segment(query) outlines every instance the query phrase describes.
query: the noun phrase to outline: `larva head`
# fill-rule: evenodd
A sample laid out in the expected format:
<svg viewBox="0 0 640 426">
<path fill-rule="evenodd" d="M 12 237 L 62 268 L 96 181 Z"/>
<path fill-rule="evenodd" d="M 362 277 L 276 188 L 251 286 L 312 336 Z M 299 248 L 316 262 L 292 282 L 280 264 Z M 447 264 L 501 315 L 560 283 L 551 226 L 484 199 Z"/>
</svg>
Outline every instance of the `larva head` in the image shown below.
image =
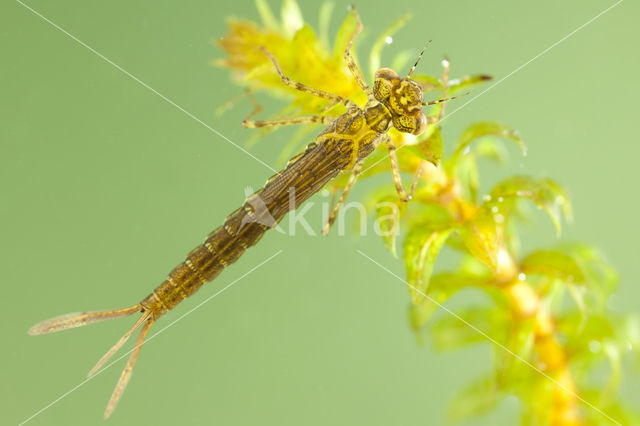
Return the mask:
<svg viewBox="0 0 640 426">
<path fill-rule="evenodd" d="M 392 122 L 394 127 L 399 131 L 416 135 L 421 134 L 426 129 L 427 123 L 426 117 L 422 109 L 423 103 L 423 88 L 409 77 L 403 78 L 390 68 L 383 68 L 375 72 L 373 92 L 375 99 L 385 105 L 392 115 Z"/>
</svg>

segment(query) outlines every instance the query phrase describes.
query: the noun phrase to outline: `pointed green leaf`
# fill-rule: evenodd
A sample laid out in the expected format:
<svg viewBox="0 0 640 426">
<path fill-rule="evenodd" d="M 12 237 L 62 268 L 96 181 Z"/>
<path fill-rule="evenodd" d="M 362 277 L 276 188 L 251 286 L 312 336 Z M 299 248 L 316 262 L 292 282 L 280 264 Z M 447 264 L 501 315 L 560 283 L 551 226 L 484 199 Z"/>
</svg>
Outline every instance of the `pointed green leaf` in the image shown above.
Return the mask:
<svg viewBox="0 0 640 426">
<path fill-rule="evenodd" d="M 486 158 L 502 164 L 506 163 L 509 157 L 509 154 L 503 143 L 499 139 L 491 137 L 484 137 L 476 144 L 474 152 L 478 158 Z"/>
<path fill-rule="evenodd" d="M 538 373 L 520 360 L 523 359 L 532 359 L 535 344 L 534 323 L 534 319 L 522 319 L 516 322 L 512 321 L 508 314 L 504 318 L 504 324 L 509 324 L 503 331 L 505 336 L 504 345 L 510 349 L 509 353 L 499 346 L 493 345 L 494 367 L 495 375 L 505 390 L 509 390 L 517 393 L 527 387 L 527 378 Z M 498 312 L 506 312 L 506 309 L 500 310 L 499 308 Z"/>
<path fill-rule="evenodd" d="M 607 298 L 613 292 L 618 280 L 618 275 L 616 271 L 607 261 L 601 251 L 594 247 L 586 244 L 561 244 L 556 247 L 557 250 L 571 257 L 579 266 L 585 277 L 585 281 L 591 286 L 595 287 L 602 288 L 605 293 Z"/>
<path fill-rule="evenodd" d="M 381 54 L 382 50 L 387 43 L 387 38 L 391 36 L 400 29 L 411 19 L 411 13 L 406 13 L 396 20 L 380 34 L 374 43 L 370 54 L 369 71 L 372 76 L 380 67 L 381 61 Z"/>
<path fill-rule="evenodd" d="M 437 309 L 438 305 L 428 300 L 423 303 L 418 304 L 410 303 L 409 306 L 409 321 L 412 329 L 420 344 L 422 342 L 422 335 L 420 332 L 422 328 L 428 321 Z"/>
<path fill-rule="evenodd" d="M 572 257 L 565 254 L 559 251 L 549 250 L 540 250 L 530 254 L 522 261 L 521 265 L 522 271 L 526 274 L 540 274 L 548 277 L 557 278 L 566 282 L 573 282 L 577 283 L 584 282 L 585 278 L 579 266 Z"/>
<path fill-rule="evenodd" d="M 304 20 L 300 8 L 295 0 L 284 0 L 282 7 L 281 13 L 281 17 L 284 30 L 287 37 L 292 37 L 298 30 L 304 26 Z"/>
<path fill-rule="evenodd" d="M 582 397 L 587 400 L 592 401 L 599 401 L 598 406 L 599 411 L 593 410 L 584 410 L 583 415 L 584 424 L 588 426 L 597 426 L 614 423 L 608 420 L 604 420 L 601 412 L 605 412 L 607 416 L 615 420 L 618 425 L 640 425 L 640 414 L 638 410 L 637 404 L 627 403 L 619 401 L 600 401 L 600 389 L 595 389 L 591 391 L 582 392 Z"/>
<path fill-rule="evenodd" d="M 460 79 L 449 80 L 448 85 L 448 94 L 452 95 L 461 91 L 469 90 L 473 87 L 479 84 L 483 83 L 492 79 L 492 77 L 488 75 L 474 75 L 472 76 L 466 76 Z"/>
<path fill-rule="evenodd" d="M 398 234 L 400 225 L 400 219 L 405 209 L 407 204 L 400 201 L 397 196 L 389 196 L 380 199 L 376 205 L 376 222 L 377 226 L 386 248 L 391 252 L 393 256 L 397 258 L 396 243 L 396 238 Z"/>
<path fill-rule="evenodd" d="M 266 0 L 255 0 L 255 4 L 263 24 L 266 28 L 272 31 L 278 31 L 279 27 L 278 23 L 269 6 Z"/>
<path fill-rule="evenodd" d="M 568 256 L 574 261 L 580 270 L 583 276 L 583 280 L 579 283 L 581 286 L 576 290 L 570 289 L 575 299 L 575 292 L 579 290 L 582 297 L 583 307 L 588 309 L 589 312 L 605 312 L 607 308 L 607 304 L 617 284 L 618 277 L 616 271 L 606 261 L 601 253 L 596 248 L 583 244 L 561 244 L 554 249 Z"/>
<path fill-rule="evenodd" d="M 330 46 L 329 33 L 329 26 L 333 9 L 333 3 L 329 1 L 324 1 L 321 6 L 318 14 L 319 16 L 319 38 L 324 47 L 328 50 Z"/>
<path fill-rule="evenodd" d="M 498 136 L 506 138 L 515 142 L 519 145 L 524 155 L 526 155 L 526 148 L 519 134 L 507 126 L 503 124 L 495 122 L 479 122 L 471 125 L 466 128 L 460 138 L 456 149 L 450 160 L 452 167 L 454 167 L 460 156 L 467 152 L 472 142 L 479 138 L 487 136 Z"/>
<path fill-rule="evenodd" d="M 472 255 L 478 259 L 484 262 L 492 269 L 496 269 L 498 264 L 499 241 L 497 231 L 496 223 L 494 219 L 494 215 L 489 211 L 485 209 L 481 209 L 475 216 L 466 222 L 458 229 L 458 233 L 467 248 Z"/>
<path fill-rule="evenodd" d="M 423 74 L 413 75 L 412 79 L 417 82 L 422 86 L 424 92 L 438 91 L 442 91 L 443 87 L 441 81 L 437 77 L 429 75 Z"/>
<path fill-rule="evenodd" d="M 431 277 L 426 293 L 430 297 L 424 299 L 420 304 L 412 305 L 410 312 L 410 321 L 413 329 L 417 332 L 425 325 L 437 308 L 456 293 L 465 288 L 476 287 L 489 292 L 495 302 L 497 302 L 496 296 L 501 295 L 500 291 L 491 291 L 496 289 L 491 284 L 494 279 L 483 270 L 482 273 L 468 273 L 464 272 L 454 273 L 449 272 L 436 274 Z M 498 301 L 497 305 L 502 306 Z"/>
<path fill-rule="evenodd" d="M 614 396 L 621 382 L 622 370 L 622 356 L 621 349 L 626 351 L 626 348 L 623 349 L 617 345 L 612 341 L 608 342 L 605 342 L 603 346 L 603 352 L 609 362 L 610 372 L 609 382 L 606 389 L 603 390 L 601 396 L 605 401 L 613 399 Z"/>
<path fill-rule="evenodd" d="M 405 68 L 409 69 L 409 65 L 414 58 L 414 53 L 410 50 L 399 50 L 394 56 L 391 62 L 391 68 L 395 70 L 400 70 Z"/>
<path fill-rule="evenodd" d="M 434 230 L 433 226 L 421 223 L 416 223 L 410 228 L 404 242 L 404 259 L 410 293 L 413 303 L 419 304 L 424 298 L 428 287 L 436 257 L 451 231 L 450 229 Z"/>
<path fill-rule="evenodd" d="M 296 52 L 296 58 L 300 63 L 300 58 L 306 56 L 311 56 L 317 59 L 317 48 L 316 50 L 317 41 L 316 36 L 313 30 L 309 25 L 306 24 L 294 33 L 292 41 L 292 47 Z"/>
<path fill-rule="evenodd" d="M 441 112 L 444 107 L 444 103 L 436 103 L 438 104 L 431 105 L 427 111 L 426 112 L 427 117 L 429 118 L 433 118 L 437 120 L 440 116 Z M 434 124 L 435 127 L 438 124 Z"/>
<path fill-rule="evenodd" d="M 447 412 L 447 416 L 450 422 L 459 422 L 474 419 L 486 413 L 496 407 L 504 396 L 495 380 L 492 376 L 487 376 L 476 380 L 459 392 L 449 406 Z"/>
<path fill-rule="evenodd" d="M 438 166 L 443 153 L 443 140 L 439 126 L 431 126 L 424 136 L 421 136 L 416 144 L 407 145 L 407 148 L 413 153 L 423 159 L 430 162 L 436 166 Z"/>
<path fill-rule="evenodd" d="M 557 233 L 560 234 L 561 230 L 561 221 L 562 215 L 569 219 L 572 217 L 571 208 L 566 191 L 556 183 L 548 179 L 538 179 L 526 176 L 514 176 L 503 181 L 496 186 L 491 192 L 490 196 L 493 203 L 504 203 L 508 208 L 517 198 L 528 199 L 535 203 L 538 207 L 544 209 L 549 215 L 554 224 Z"/>
<path fill-rule="evenodd" d="M 459 318 L 451 315 L 442 316 L 432 323 L 429 332 L 433 340 L 435 346 L 440 350 L 448 350 L 455 349 L 475 343 L 491 343 L 483 333 L 500 342 L 504 342 L 506 332 L 510 328 L 506 325 L 510 320 L 510 316 L 504 311 L 496 309 L 492 306 L 488 307 L 473 307 L 455 311 Z M 474 327 L 469 327 L 470 323 Z M 479 329 L 482 333 L 478 332 Z"/>
<path fill-rule="evenodd" d="M 336 38 L 334 44 L 333 53 L 336 58 L 342 58 L 343 55 L 349 41 L 357 27 L 357 21 L 353 13 L 349 13 L 343 22 L 337 33 Z"/>
<path fill-rule="evenodd" d="M 474 204 L 476 203 L 478 198 L 479 176 L 477 161 L 474 155 L 467 155 L 460 158 L 457 162 L 457 177 L 463 190 L 463 194 Z"/>
</svg>

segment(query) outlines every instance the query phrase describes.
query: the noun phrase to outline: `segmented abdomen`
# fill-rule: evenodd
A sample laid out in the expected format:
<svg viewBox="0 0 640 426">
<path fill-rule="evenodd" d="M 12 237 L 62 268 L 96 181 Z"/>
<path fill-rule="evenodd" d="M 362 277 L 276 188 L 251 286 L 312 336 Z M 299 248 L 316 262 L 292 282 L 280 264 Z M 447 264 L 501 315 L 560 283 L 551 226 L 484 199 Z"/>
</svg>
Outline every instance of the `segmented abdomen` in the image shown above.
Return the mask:
<svg viewBox="0 0 640 426">
<path fill-rule="evenodd" d="M 172 270 L 165 281 L 141 302 L 145 310 L 151 310 L 158 317 L 198 290 L 205 283 L 212 280 L 227 266 L 234 262 L 250 247 L 256 244 L 268 229 L 276 225 L 286 214 L 289 210 L 294 209 L 320 189 L 349 164 L 353 148 L 353 141 L 336 139 L 322 145 L 310 144 L 304 153 L 289 164 L 285 169 L 268 180 L 265 186 L 246 200 L 242 207 L 228 216 L 223 225 L 209 234 L 204 243 L 190 252 L 184 261 Z"/>
<path fill-rule="evenodd" d="M 204 284 L 214 279 L 224 268 L 237 260 L 247 248 L 256 244 L 269 227 L 254 223 L 248 223 L 240 229 L 243 218 L 247 216 L 244 208 L 240 208 L 227 217 L 223 226 L 216 229 L 206 238 L 205 242 L 194 249 L 187 255 L 185 260 L 174 268 L 168 275 L 167 279 L 152 292 L 142 303 L 145 308 L 153 310 L 158 316 L 171 309 L 196 291 Z"/>
</svg>

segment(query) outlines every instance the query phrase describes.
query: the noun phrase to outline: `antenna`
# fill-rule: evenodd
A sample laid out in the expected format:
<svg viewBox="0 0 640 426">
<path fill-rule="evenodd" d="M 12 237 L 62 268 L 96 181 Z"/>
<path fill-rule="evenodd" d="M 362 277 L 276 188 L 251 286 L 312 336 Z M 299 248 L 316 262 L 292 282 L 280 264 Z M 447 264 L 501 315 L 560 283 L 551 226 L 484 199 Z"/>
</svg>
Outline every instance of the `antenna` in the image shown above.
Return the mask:
<svg viewBox="0 0 640 426">
<path fill-rule="evenodd" d="M 428 46 L 432 41 L 433 40 L 429 40 L 425 45 L 419 55 L 415 63 L 410 70 L 408 74 L 407 78 L 411 77 L 412 74 L 415 70 L 425 51 Z"/>
<path fill-rule="evenodd" d="M 462 93 L 464 94 L 451 97 L 438 99 L 433 101 L 426 102 L 422 102 L 422 105 L 432 105 L 445 102 L 459 98 L 467 95 L 471 93 L 469 92 Z"/>
</svg>

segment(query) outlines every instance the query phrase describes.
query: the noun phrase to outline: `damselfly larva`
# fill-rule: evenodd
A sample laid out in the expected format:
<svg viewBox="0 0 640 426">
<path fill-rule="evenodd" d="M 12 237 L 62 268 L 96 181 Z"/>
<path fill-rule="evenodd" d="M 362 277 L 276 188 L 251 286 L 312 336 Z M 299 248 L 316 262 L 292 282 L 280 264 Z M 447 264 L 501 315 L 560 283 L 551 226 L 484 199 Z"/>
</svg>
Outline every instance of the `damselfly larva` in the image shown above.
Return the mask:
<svg viewBox="0 0 640 426">
<path fill-rule="evenodd" d="M 376 71 L 373 89 L 369 87 L 350 53 L 355 38 L 363 27 L 358 18 L 358 25 L 346 47 L 344 57 L 349 69 L 369 99 L 362 109 L 349 99 L 293 81 L 285 75 L 274 56 L 263 47 L 260 48 L 273 64 L 284 84 L 293 88 L 326 99 L 331 105 L 341 103 L 346 107 L 346 112 L 338 117 L 330 117 L 323 115 L 295 118 L 287 120 L 253 121 L 248 119 L 259 110 L 258 105 L 243 123 L 246 128 L 322 122 L 326 127 L 302 153 L 290 160 L 285 169 L 270 178 L 264 187 L 249 197 L 241 207 L 229 215 L 221 226 L 208 235 L 204 242 L 189 253 L 184 261 L 170 272 L 167 279 L 138 304 L 122 309 L 71 314 L 50 319 L 36 325 L 29 330 L 30 334 L 44 334 L 139 313 L 140 317 L 124 335 L 98 362 L 89 373 L 89 377 L 100 369 L 122 346 L 137 329 L 141 328 L 138 339 L 106 408 L 105 419 L 112 413 L 126 386 L 144 340 L 154 322 L 219 274 L 223 269 L 233 263 L 250 247 L 256 244 L 267 230 L 276 225 L 291 209 L 296 208 L 341 172 L 352 170 L 352 174 L 323 231 L 327 232 L 345 198 L 357 178 L 364 160 L 381 143 L 385 143 L 389 149 L 394 180 L 400 197 L 405 200 L 410 198 L 414 185 L 408 194 L 404 191 L 388 131 L 392 126 L 399 131 L 416 135 L 423 133 L 430 121 L 424 113 L 421 107 L 448 100 L 442 99 L 430 102 L 423 102 L 423 88 L 411 76 L 422 54 L 404 79 L 389 67 Z M 293 190 L 295 202 L 290 203 L 290 194 Z"/>
</svg>

